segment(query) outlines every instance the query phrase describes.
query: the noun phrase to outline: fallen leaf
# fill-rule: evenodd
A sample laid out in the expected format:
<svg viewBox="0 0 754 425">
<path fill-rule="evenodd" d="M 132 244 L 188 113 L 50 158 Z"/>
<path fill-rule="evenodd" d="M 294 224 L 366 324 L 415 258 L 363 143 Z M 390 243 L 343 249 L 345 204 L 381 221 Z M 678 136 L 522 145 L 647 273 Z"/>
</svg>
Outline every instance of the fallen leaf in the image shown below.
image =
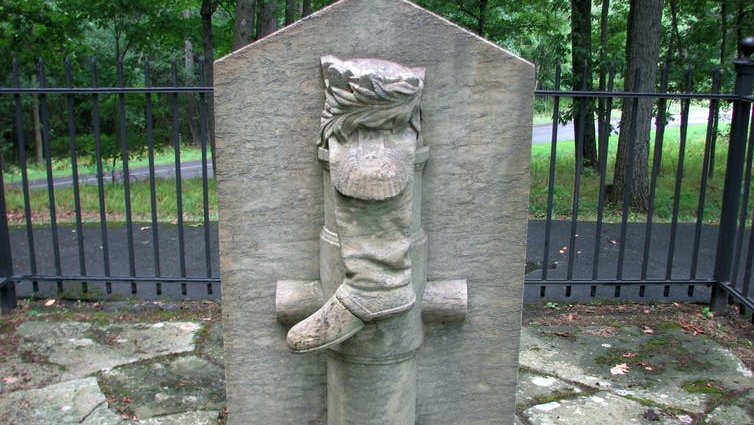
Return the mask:
<svg viewBox="0 0 754 425">
<path fill-rule="evenodd" d="M 613 375 L 622 375 L 627 374 L 630 368 L 629 367 L 626 363 L 621 364 L 617 365 L 610 369 L 610 373 Z"/>
<path fill-rule="evenodd" d="M 143 231 L 150 230 L 151 228 L 151 226 L 143 226 L 139 228 L 141 229 L 139 230 Z"/>
<path fill-rule="evenodd" d="M 645 366 L 644 369 L 648 371 L 652 371 L 654 370 L 653 367 L 647 366 Z"/>
<path fill-rule="evenodd" d="M 44 304 L 44 306 L 49 307 L 55 304 L 56 300 L 54 299 L 48 299 Z"/>
<path fill-rule="evenodd" d="M 16 377 L 10 376 L 2 378 L 2 382 L 5 384 L 12 384 L 18 381 L 18 378 Z"/>
<path fill-rule="evenodd" d="M 642 332 L 645 334 L 650 334 L 650 335 L 655 333 L 655 332 L 652 328 L 645 326 L 644 325 Z"/>
</svg>

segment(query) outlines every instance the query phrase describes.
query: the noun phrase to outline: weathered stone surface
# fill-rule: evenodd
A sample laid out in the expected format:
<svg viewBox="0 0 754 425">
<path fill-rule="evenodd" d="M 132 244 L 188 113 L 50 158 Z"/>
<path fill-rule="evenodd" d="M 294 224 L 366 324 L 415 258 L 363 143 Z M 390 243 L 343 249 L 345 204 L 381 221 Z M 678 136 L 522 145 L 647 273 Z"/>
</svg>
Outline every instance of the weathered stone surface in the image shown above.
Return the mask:
<svg viewBox="0 0 754 425">
<path fill-rule="evenodd" d="M 535 403 L 539 400 L 560 397 L 577 396 L 583 392 L 579 387 L 557 378 L 550 376 L 546 376 L 525 372 L 519 372 L 517 395 L 517 405 L 525 405 Z"/>
<path fill-rule="evenodd" d="M 76 424 L 109 425 L 122 424 L 119 416 L 108 409 L 107 402 L 99 387 L 95 378 L 86 378 L 56 384 L 40 389 L 14 392 L 0 397 L 0 412 L 2 412 L 2 422 L 8 424 Z"/>
<path fill-rule="evenodd" d="M 46 363 L 59 366 L 63 369 L 60 375 L 61 380 L 80 378 L 101 370 L 153 357 L 190 351 L 194 349 L 193 340 L 201 325 L 191 322 L 165 322 L 150 324 L 131 324 L 99 326 L 92 323 L 70 322 L 57 323 L 53 322 L 25 322 L 18 327 L 17 334 L 22 338 L 20 350 L 43 358 Z"/>
<path fill-rule="evenodd" d="M 422 131 L 424 143 L 432 149 L 422 182 L 422 224 L 429 236 L 427 280 L 467 279 L 469 287 L 469 314 L 463 323 L 425 325 L 426 339 L 417 356 L 417 425 L 482 425 L 513 422 L 525 247 L 533 78 L 533 66 L 466 31 L 407 2 L 398 0 L 344 0 L 215 63 L 218 182 L 220 202 L 220 233 L 229 423 L 323 424 L 325 416 L 325 361 L 321 355 L 292 356 L 285 346 L 286 329 L 276 321 L 274 291 L 278 280 L 316 280 L 319 276 L 319 234 L 323 224 L 322 171 L 317 161 L 317 137 L 324 96 L 319 57 L 330 54 L 343 58 L 377 58 L 426 69 Z"/>
<path fill-rule="evenodd" d="M 524 415 L 532 425 L 573 425 L 596 424 L 627 424 L 634 423 L 649 424 L 653 423 L 670 425 L 683 423 L 673 415 L 662 413 L 657 414 L 657 421 L 649 421 L 643 418 L 648 408 L 635 401 L 620 397 L 608 392 L 599 392 L 592 395 L 578 398 L 555 401 L 536 405 L 524 411 Z"/>
<path fill-rule="evenodd" d="M 139 425 L 213 425 L 219 423 L 218 419 L 219 415 L 219 411 L 193 411 L 173 415 L 169 415 L 151 418 L 139 421 Z"/>
<path fill-rule="evenodd" d="M 203 359 L 193 356 L 186 356 L 172 359 L 168 358 L 155 361 L 123 366 L 102 372 L 102 382 L 109 392 L 130 398 L 129 406 L 137 417 L 141 419 L 173 414 L 188 411 L 203 410 L 218 411 L 223 407 L 224 393 L 223 369 Z"/>
<path fill-rule="evenodd" d="M 206 327 L 203 332 L 201 337 L 198 341 L 197 351 L 205 358 L 216 365 L 223 367 L 224 365 L 223 352 L 223 328 L 221 322 L 213 322 L 205 325 Z"/>
<path fill-rule="evenodd" d="M 587 327 L 577 332 L 565 328 L 560 331 L 563 336 L 557 336 L 559 328 L 548 328 L 544 331 L 525 327 L 521 337 L 521 362 L 523 366 L 598 389 L 607 389 L 619 395 L 642 399 L 694 413 L 705 412 L 708 397 L 701 393 L 691 393 L 683 390 L 684 384 L 697 380 L 713 380 L 723 383 L 726 388 L 740 390 L 754 387 L 750 373 L 730 351 L 704 336 L 692 336 L 675 329 L 658 331 L 649 335 L 634 327 L 627 326 L 611 332 L 609 337 L 604 336 L 601 328 Z M 630 367 L 627 373 L 622 375 L 612 375 L 610 369 L 615 366 L 626 362 Z"/>
</svg>

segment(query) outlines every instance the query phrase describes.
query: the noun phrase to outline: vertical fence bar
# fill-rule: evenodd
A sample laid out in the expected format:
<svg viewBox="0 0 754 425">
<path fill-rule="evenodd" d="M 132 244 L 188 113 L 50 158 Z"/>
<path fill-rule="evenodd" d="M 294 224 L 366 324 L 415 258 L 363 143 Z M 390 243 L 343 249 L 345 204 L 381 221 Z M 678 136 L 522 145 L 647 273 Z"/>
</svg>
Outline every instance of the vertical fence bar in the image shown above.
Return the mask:
<svg viewBox="0 0 754 425">
<path fill-rule="evenodd" d="M 679 147 L 678 162 L 677 162 L 672 214 L 669 240 L 666 264 L 666 269 L 665 280 L 671 280 L 675 249 L 675 242 L 676 238 L 681 194 L 684 171 L 685 155 L 688 127 L 689 111 L 691 102 L 690 99 L 681 99 L 681 121 Z M 688 67 L 686 75 L 686 92 L 690 93 L 692 84 L 693 74 L 692 68 Z"/>
<path fill-rule="evenodd" d="M 751 105 L 750 101 L 740 98 L 734 102 L 726 171 L 723 194 L 723 203 L 721 212 L 715 263 L 714 279 L 717 283 L 713 288 L 711 303 L 714 311 L 722 311 L 727 304 L 728 297 L 722 285 L 729 283 L 732 267 L 733 247 L 731 243 L 736 234 L 744 158 Z M 754 60 L 750 57 L 754 50 L 754 37 L 748 37 L 741 41 L 740 46 L 745 56 L 734 61 L 736 72 L 735 94 L 742 97 L 751 96 L 754 85 Z"/>
<path fill-rule="evenodd" d="M 600 134 L 599 167 L 600 173 L 597 218 L 595 226 L 595 240 L 593 257 L 592 280 L 597 280 L 599 272 L 600 256 L 604 214 L 606 191 L 607 161 L 610 133 L 611 135 L 611 118 L 613 97 L 610 97 L 605 100 L 601 98 L 602 105 L 605 108 L 602 114 L 604 121 L 600 126 Z M 614 86 L 615 66 L 613 62 L 609 70 L 608 85 L 607 91 L 612 92 Z"/>
<path fill-rule="evenodd" d="M 49 209 L 51 229 L 52 244 L 55 272 L 57 276 L 62 276 L 57 220 L 56 213 L 54 179 L 52 165 L 49 114 L 47 99 L 47 94 L 43 92 L 39 96 L 39 101 L 42 129 L 42 136 L 43 148 L 45 159 Z M 43 60 L 40 59 L 38 63 L 38 78 L 40 88 L 46 88 L 46 79 Z M 63 288 L 62 281 L 57 281 L 57 288 L 58 292 L 63 293 Z"/>
<path fill-rule="evenodd" d="M 0 313 L 7 314 L 11 312 L 16 306 L 16 300 L 15 283 L 9 280 L 13 274 L 12 255 L 9 230 L 7 220 L 7 215 L 4 190 L 3 167 L 3 161 L 0 161 Z"/>
<path fill-rule="evenodd" d="M 754 111 L 752 111 L 752 115 L 750 119 L 750 129 L 748 140 L 748 145 L 746 157 L 746 163 L 744 177 L 742 200 L 742 204 L 740 208 L 740 216 L 738 229 L 734 246 L 735 246 L 731 270 L 730 283 L 731 287 L 736 287 L 742 250 L 743 241 L 745 230 L 745 223 L 748 216 L 748 206 L 752 172 L 752 165 L 754 153 L 754 125 L 751 125 L 754 120 Z"/>
<path fill-rule="evenodd" d="M 181 159 L 180 135 L 179 112 L 178 91 L 171 93 L 172 136 L 175 159 L 175 176 L 177 216 L 178 241 L 180 277 L 186 277 L 186 264 L 184 240 L 184 232 L 183 211 L 182 188 Z M 178 76 L 177 65 L 174 59 L 172 64 L 171 75 L 171 80 L 173 87 L 178 87 Z M 186 283 L 182 281 L 181 286 L 182 295 L 187 295 L 187 290 Z"/>
<path fill-rule="evenodd" d="M 548 192 L 546 218 L 545 224 L 544 247 L 542 265 L 542 280 L 547 280 L 548 276 L 550 245 L 550 239 L 552 223 L 552 217 L 554 198 L 554 186 L 558 136 L 559 118 L 559 110 L 560 96 L 555 95 L 553 99 L 553 112 L 552 125 L 551 148 L 549 167 Z M 561 68 L 560 64 L 556 65 L 555 86 L 555 90 L 560 92 Z"/>
<path fill-rule="evenodd" d="M 706 201 L 706 195 L 708 179 L 712 176 L 711 168 L 713 168 L 713 154 L 714 144 L 715 122 L 719 108 L 719 102 L 716 98 L 710 100 L 705 141 L 705 145 L 698 203 L 697 210 L 697 215 L 692 253 L 692 260 L 690 268 L 690 280 L 695 280 L 697 275 L 698 261 L 701 239 L 701 234 L 704 212 Z M 720 86 L 720 75 L 719 68 L 716 67 L 713 72 L 712 85 L 712 94 L 718 94 Z"/>
<path fill-rule="evenodd" d="M 576 253 L 576 241 L 580 195 L 581 183 L 581 177 L 583 170 L 583 151 L 585 139 L 586 103 L 587 97 L 573 98 L 574 103 L 578 100 L 579 109 L 578 110 L 579 121 L 578 128 L 578 136 L 575 141 L 575 167 L 574 184 L 571 214 L 571 221 L 568 250 L 567 280 L 572 280 L 573 276 Z M 587 75 L 586 71 L 582 77 L 581 91 L 585 91 Z M 594 126 L 593 117 L 590 117 L 590 125 Z M 585 64 L 584 69 L 588 69 Z"/>
<path fill-rule="evenodd" d="M 628 217 L 629 213 L 633 183 L 634 155 L 637 136 L 637 121 L 636 116 L 638 109 L 639 101 L 639 97 L 632 98 L 632 106 L 633 116 L 631 120 L 627 167 L 625 181 L 625 186 L 623 192 L 623 202 L 622 217 L 620 231 L 620 240 L 616 279 L 622 281 L 623 267 L 624 263 L 626 242 Z M 635 71 L 635 83 L 634 87 L 641 87 L 641 68 L 637 67 Z"/>
<path fill-rule="evenodd" d="M 147 140 L 150 195 L 151 217 L 151 228 L 153 253 L 154 275 L 159 278 L 161 273 L 158 221 L 157 199 L 156 192 L 155 157 L 154 135 L 153 128 L 152 93 L 148 92 L 145 95 L 145 119 Z M 151 87 L 150 64 L 147 58 L 144 63 L 144 75 L 145 87 Z M 161 283 L 156 281 L 155 286 L 156 295 L 162 295 Z"/>
<path fill-rule="evenodd" d="M 648 273 L 649 256 L 651 247 L 651 241 L 653 225 L 653 219 L 656 196 L 657 181 L 661 167 L 663 150 L 664 134 L 667 123 L 667 99 L 663 97 L 659 97 L 657 104 L 657 113 L 652 168 L 646 225 L 645 230 L 642 262 L 641 271 L 641 280 L 646 280 Z M 669 71 L 667 60 L 663 66 L 661 77 L 660 91 L 663 93 L 667 92 Z"/>
<path fill-rule="evenodd" d="M 18 148 L 18 155 L 22 181 L 22 187 L 27 241 L 30 265 L 30 271 L 32 275 L 37 275 L 36 251 L 35 246 L 29 187 L 26 152 L 26 146 L 23 127 L 23 108 L 20 94 L 14 95 L 15 107 L 15 123 Z M 20 88 L 20 78 L 17 59 L 13 58 L 12 73 L 13 83 L 15 87 Z M 34 280 L 32 291 L 38 293 L 38 283 Z"/>
<path fill-rule="evenodd" d="M 750 293 L 750 287 L 752 276 L 752 271 L 754 256 L 754 231 L 750 231 L 749 237 L 749 241 L 745 264 L 744 269 L 744 275 L 742 287 L 741 291 L 744 296 L 749 299 L 753 299 Z M 754 213 L 752 213 L 752 229 L 754 229 Z"/>
<path fill-rule="evenodd" d="M 104 177 L 102 155 L 102 145 L 100 123 L 99 96 L 96 92 L 92 94 L 92 114 L 93 130 L 95 141 L 96 171 L 98 195 L 100 225 L 101 245 L 103 260 L 103 267 L 104 275 L 108 277 L 111 276 L 108 233 L 107 224 L 107 216 L 104 183 Z M 98 87 L 96 59 L 92 58 L 91 63 L 92 87 Z M 107 295 L 112 293 L 112 286 L 111 282 L 105 282 Z"/>
<path fill-rule="evenodd" d="M 130 182 L 129 159 L 129 152 L 126 127 L 127 123 L 126 116 L 126 106 L 125 93 L 118 93 L 118 100 L 119 122 L 119 134 L 122 164 L 122 180 L 123 180 L 126 223 L 126 229 L 130 277 L 135 277 L 136 273 L 132 213 Z M 122 61 L 118 61 L 117 66 L 117 85 L 122 88 L 125 87 L 124 78 L 124 66 Z M 136 295 L 137 291 L 136 282 L 131 281 L 131 293 Z"/>
<path fill-rule="evenodd" d="M 81 276 L 87 276 L 84 245 L 84 235 L 82 221 L 78 166 L 78 152 L 76 136 L 76 128 L 74 118 L 74 101 L 73 94 L 68 93 L 66 96 L 66 103 L 71 163 L 71 173 L 74 201 L 78 252 L 79 262 L 79 270 Z M 66 57 L 65 64 L 65 73 L 66 83 L 69 88 L 73 88 L 71 65 L 70 60 Z M 88 293 L 88 285 L 86 281 L 81 281 L 81 287 L 82 293 Z"/>
<path fill-rule="evenodd" d="M 208 141 L 207 109 L 206 96 L 204 92 L 199 92 L 200 130 L 202 177 L 203 203 L 204 246 L 206 278 L 211 278 L 212 272 L 211 256 L 210 233 L 209 195 L 208 178 L 208 159 L 207 155 Z M 202 58 L 199 63 L 201 86 L 205 85 L 204 59 Z M 207 282 L 207 294 L 212 295 L 212 284 Z"/>
</svg>

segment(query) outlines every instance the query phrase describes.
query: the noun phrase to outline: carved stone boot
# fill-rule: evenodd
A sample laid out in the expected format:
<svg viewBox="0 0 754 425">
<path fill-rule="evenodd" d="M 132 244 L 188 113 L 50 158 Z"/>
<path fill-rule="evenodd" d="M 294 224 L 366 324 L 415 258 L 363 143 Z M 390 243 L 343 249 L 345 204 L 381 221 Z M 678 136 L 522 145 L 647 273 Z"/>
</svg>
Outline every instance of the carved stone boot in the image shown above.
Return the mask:
<svg viewBox="0 0 754 425">
<path fill-rule="evenodd" d="M 287 343 L 291 351 L 301 353 L 322 349 L 346 340 L 351 337 L 364 327 L 365 323 L 352 313 L 338 300 L 336 296 L 332 296 L 322 307 L 310 316 L 290 329 L 287 336 Z"/>
<path fill-rule="evenodd" d="M 414 163 L 419 136 L 420 116 L 419 102 L 423 86 L 424 70 L 406 68 L 393 63 L 371 59 L 343 61 L 331 56 L 321 58 L 326 89 L 326 101 L 322 116 L 320 146 L 328 150 L 330 183 L 324 189 L 332 194 L 335 222 L 344 269 L 344 280 L 324 306 L 290 330 L 288 336 L 288 347 L 295 352 L 314 351 L 345 341 L 357 333 L 366 323 L 406 312 L 415 305 L 416 295 L 411 279 L 411 233 L 414 181 Z"/>
</svg>

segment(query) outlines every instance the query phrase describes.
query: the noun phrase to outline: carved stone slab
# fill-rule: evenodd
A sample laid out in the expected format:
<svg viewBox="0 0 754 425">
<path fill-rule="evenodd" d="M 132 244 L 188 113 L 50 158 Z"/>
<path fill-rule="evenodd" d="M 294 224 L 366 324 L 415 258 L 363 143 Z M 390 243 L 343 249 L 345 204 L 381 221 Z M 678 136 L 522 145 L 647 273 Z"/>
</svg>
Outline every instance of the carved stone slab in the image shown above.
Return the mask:
<svg viewBox="0 0 754 425">
<path fill-rule="evenodd" d="M 424 323 L 425 339 L 416 356 L 417 368 L 416 425 L 484 425 L 513 423 L 524 268 L 534 70 L 531 64 L 404 0 L 341 0 L 332 6 L 216 62 L 216 105 L 218 184 L 220 203 L 220 238 L 227 393 L 230 424 L 324 424 L 326 420 L 326 356 L 321 354 L 295 355 L 288 351 L 285 340 L 288 328 L 276 320 L 275 291 L 278 280 L 317 280 L 320 275 L 319 237 L 323 224 L 322 168 L 317 160 L 317 140 L 324 97 L 320 59 L 327 54 L 345 58 L 377 58 L 426 69 L 422 129 L 424 144 L 431 148 L 431 156 L 425 167 L 422 184 L 422 223 L 428 238 L 427 281 L 468 280 L 468 312 L 463 322 Z"/>
</svg>

